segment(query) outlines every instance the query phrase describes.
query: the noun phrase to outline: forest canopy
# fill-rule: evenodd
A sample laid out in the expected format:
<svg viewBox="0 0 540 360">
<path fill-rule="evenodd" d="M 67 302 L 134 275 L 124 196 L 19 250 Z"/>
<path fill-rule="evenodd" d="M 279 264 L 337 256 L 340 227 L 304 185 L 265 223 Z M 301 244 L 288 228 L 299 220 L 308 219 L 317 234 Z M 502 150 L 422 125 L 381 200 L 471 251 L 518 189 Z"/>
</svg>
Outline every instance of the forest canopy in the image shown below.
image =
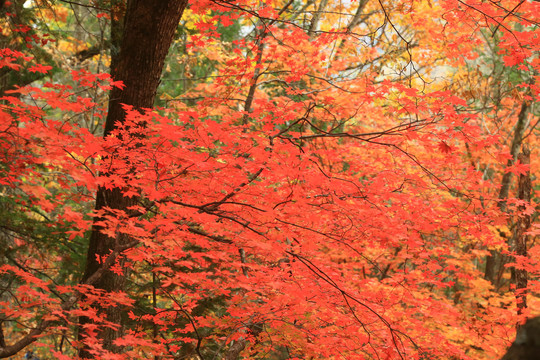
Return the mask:
<svg viewBox="0 0 540 360">
<path fill-rule="evenodd" d="M 529 0 L 157 0 L 1 0 L 0 11 L 0 358 L 26 359 L 225 359 L 432 359 L 479 360 L 500 359 L 519 333 L 535 326 L 529 319 L 540 314 L 540 253 L 538 215 L 538 163 L 540 2 Z M 526 343 L 519 335 L 515 346 Z"/>
</svg>

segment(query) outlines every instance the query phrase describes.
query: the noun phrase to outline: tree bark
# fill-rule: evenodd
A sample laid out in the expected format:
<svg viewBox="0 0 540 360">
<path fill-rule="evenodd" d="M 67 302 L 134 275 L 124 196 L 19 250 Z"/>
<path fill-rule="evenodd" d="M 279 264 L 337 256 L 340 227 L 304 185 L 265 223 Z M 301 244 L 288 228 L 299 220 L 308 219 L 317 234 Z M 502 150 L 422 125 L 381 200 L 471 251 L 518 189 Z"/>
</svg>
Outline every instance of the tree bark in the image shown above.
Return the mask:
<svg viewBox="0 0 540 360">
<path fill-rule="evenodd" d="M 538 360 L 540 355 L 540 317 L 536 317 L 528 320 L 517 332 L 515 341 L 501 360 Z"/>
<path fill-rule="evenodd" d="M 115 80 L 121 80 L 125 86 L 123 90 L 116 88 L 110 91 L 108 114 L 106 121 L 104 136 L 108 136 L 125 118 L 123 104 L 130 105 L 137 109 L 152 108 L 166 57 L 182 14 L 187 4 L 188 0 L 162 0 L 158 1 L 136 0 L 128 0 L 124 17 L 121 43 L 118 55 L 112 54 L 113 59 L 111 72 Z M 82 283 L 99 269 L 98 257 L 106 256 L 116 247 L 133 241 L 128 236 L 120 234 L 114 238 L 105 235 L 100 226 L 93 224 L 87 256 L 87 261 Z M 115 188 L 108 190 L 102 187 L 98 189 L 95 209 L 100 210 L 105 207 L 123 211 L 129 216 L 128 208 L 138 202 L 138 197 L 123 197 L 123 189 Z M 123 290 L 126 282 L 126 274 L 118 275 L 108 269 L 94 286 L 109 292 Z M 115 351 L 113 342 L 122 332 L 121 328 L 116 330 L 105 329 L 99 335 L 105 349 Z M 108 320 L 118 324 L 122 323 L 119 310 L 112 309 L 104 311 Z M 84 326 L 91 320 L 81 317 L 79 338 L 83 340 Z M 82 358 L 92 357 L 86 348 L 82 348 L 80 354 Z"/>
<path fill-rule="evenodd" d="M 528 115 L 530 108 L 530 104 L 524 101 L 521 106 L 514 132 L 514 134 L 510 150 L 512 156 L 507 163 L 507 167 L 512 166 L 517 158 L 519 150 L 521 147 L 523 138 L 525 131 L 528 126 Z M 500 286 L 500 282 L 506 261 L 506 260 L 499 251 L 492 250 L 486 260 L 486 264 L 484 278 L 492 283 L 497 290 Z M 500 192 L 499 191 L 498 204 L 499 208 L 502 212 L 506 212 L 507 205 L 506 202 L 507 201 L 510 189 L 512 173 L 508 172 L 503 175 Z"/>
<path fill-rule="evenodd" d="M 518 214 L 514 238 L 515 250 L 516 256 L 527 257 L 527 245 L 530 236 L 526 234 L 530 227 L 531 223 L 531 218 L 530 214 Z M 515 280 L 516 288 L 515 293 L 518 315 L 521 315 L 527 307 L 527 293 L 528 273 L 525 269 L 515 268 Z M 519 206 L 520 211 L 525 210 L 526 204 L 530 204 L 531 198 L 532 186 L 531 181 L 530 170 L 524 174 L 520 174 L 518 185 L 518 199 L 524 201 L 523 205 Z M 523 164 L 530 164 L 530 151 L 527 146 L 523 146 L 522 152 L 518 156 L 519 161 Z"/>
<path fill-rule="evenodd" d="M 510 152 L 513 157 L 507 161 L 507 168 L 513 165 L 518 156 L 519 151 L 522 145 L 522 141 L 525 131 L 529 124 L 528 119 L 528 114 L 531 106 L 528 102 L 523 102 L 519 113 L 518 118 L 514 132 L 514 136 L 512 142 Z M 508 197 L 509 193 L 512 174 L 513 173 L 509 172 L 504 174 L 501 184 L 501 187 L 499 195 L 499 206 L 502 211 L 506 211 L 506 201 Z"/>
<path fill-rule="evenodd" d="M 310 37 L 313 37 L 318 28 L 319 23 L 323 13 L 328 3 L 328 0 L 321 0 L 313 15 L 308 33 Z"/>
</svg>

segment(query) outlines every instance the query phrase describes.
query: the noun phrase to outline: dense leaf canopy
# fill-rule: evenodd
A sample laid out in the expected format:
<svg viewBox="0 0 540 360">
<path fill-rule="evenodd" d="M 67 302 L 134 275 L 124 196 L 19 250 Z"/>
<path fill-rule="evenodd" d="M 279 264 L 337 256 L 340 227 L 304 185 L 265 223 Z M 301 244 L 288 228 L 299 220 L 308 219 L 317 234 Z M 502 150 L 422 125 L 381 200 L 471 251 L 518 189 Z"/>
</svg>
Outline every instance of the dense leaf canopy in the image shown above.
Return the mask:
<svg viewBox="0 0 540 360">
<path fill-rule="evenodd" d="M 288 0 L 191 1 L 165 0 L 155 3 L 136 0 L 16 0 L 0 2 L 0 359 L 32 353 L 43 359 L 470 359 L 500 359 L 523 322 L 540 311 L 540 254 L 538 217 L 539 27 L 540 2 L 523 0 Z"/>
</svg>

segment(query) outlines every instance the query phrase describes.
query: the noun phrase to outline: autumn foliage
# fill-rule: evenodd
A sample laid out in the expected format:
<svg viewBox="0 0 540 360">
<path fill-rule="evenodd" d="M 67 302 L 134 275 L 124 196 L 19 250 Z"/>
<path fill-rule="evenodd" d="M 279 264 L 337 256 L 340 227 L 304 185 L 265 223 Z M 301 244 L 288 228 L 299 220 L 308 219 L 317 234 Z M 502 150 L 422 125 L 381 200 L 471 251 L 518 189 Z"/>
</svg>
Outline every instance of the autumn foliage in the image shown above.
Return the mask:
<svg viewBox="0 0 540 360">
<path fill-rule="evenodd" d="M 82 348 L 97 359 L 499 359 L 514 339 L 517 325 L 540 312 L 540 270 L 537 216 L 538 55 L 540 3 L 533 1 L 391 1 L 381 0 L 331 1 L 192 1 L 183 14 L 169 53 L 153 109 L 124 105 L 125 115 L 104 138 L 108 94 L 114 88 L 126 90 L 123 81 L 111 78 L 106 67 L 115 65 L 113 45 L 91 50 L 93 38 L 82 38 L 82 29 L 110 30 L 132 1 L 81 1 L 85 6 L 47 0 L 37 0 L 23 6 L 23 1 L 4 2 L 1 17 L 0 203 L 0 358 L 19 357 L 30 349 L 44 359 L 77 359 Z M 99 270 L 83 276 L 92 230 L 117 240 L 106 255 L 98 255 Z M 127 208 L 94 207 L 97 192 L 115 189 L 132 202 Z M 109 272 L 125 279 L 125 285 L 109 291 L 95 285 Z M 107 328 L 115 334 L 112 347 L 103 338 Z M 120 320 L 111 320 L 110 312 L 120 313 Z"/>
</svg>

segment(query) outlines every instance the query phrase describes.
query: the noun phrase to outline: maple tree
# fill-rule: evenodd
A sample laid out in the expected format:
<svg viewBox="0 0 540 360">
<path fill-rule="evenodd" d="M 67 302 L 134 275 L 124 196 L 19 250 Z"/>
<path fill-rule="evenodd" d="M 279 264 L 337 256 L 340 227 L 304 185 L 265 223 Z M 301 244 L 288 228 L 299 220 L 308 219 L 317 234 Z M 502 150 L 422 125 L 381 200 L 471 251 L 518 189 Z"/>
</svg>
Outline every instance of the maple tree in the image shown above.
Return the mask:
<svg viewBox="0 0 540 360">
<path fill-rule="evenodd" d="M 2 2 L 0 143 L 1 202 L 0 359 L 30 350 L 44 357 L 114 359 L 231 359 L 248 358 L 275 359 L 493 359 L 502 357 L 523 320 L 537 313 L 539 285 L 536 165 L 538 77 L 538 2 L 530 1 L 303 1 L 122 1 L 22 1 Z"/>
</svg>

